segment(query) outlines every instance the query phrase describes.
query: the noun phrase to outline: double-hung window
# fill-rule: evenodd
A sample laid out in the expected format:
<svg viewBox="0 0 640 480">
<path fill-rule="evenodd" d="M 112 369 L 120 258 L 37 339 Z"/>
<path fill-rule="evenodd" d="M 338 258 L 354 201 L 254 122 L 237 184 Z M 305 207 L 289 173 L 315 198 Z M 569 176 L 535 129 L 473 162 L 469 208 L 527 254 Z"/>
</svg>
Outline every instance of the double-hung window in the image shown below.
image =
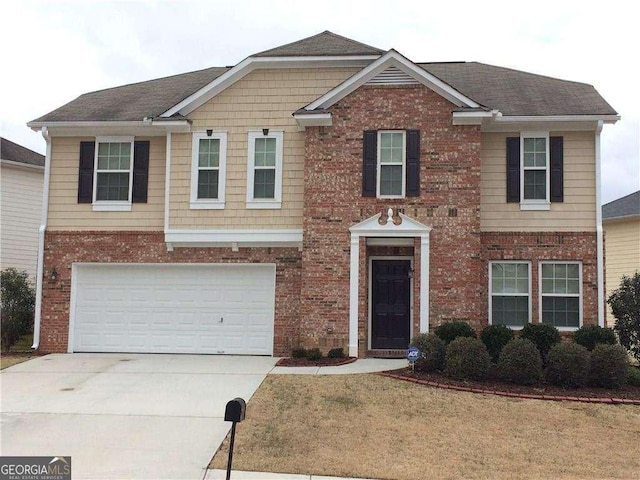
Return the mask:
<svg viewBox="0 0 640 480">
<path fill-rule="evenodd" d="M 489 269 L 490 299 L 489 312 L 490 324 L 495 325 L 505 325 L 511 327 L 521 327 L 530 321 L 531 301 L 530 266 L 529 262 L 509 262 L 490 262 Z"/>
<path fill-rule="evenodd" d="M 549 137 L 547 133 L 532 133 L 530 134 L 522 134 L 521 139 L 521 204 L 523 208 L 531 207 L 536 209 L 549 207 Z"/>
<path fill-rule="evenodd" d="M 405 196 L 405 179 L 406 157 L 406 140 L 405 131 L 378 131 L 378 188 L 377 197 L 382 198 L 401 198 Z"/>
<path fill-rule="evenodd" d="M 94 182 L 95 186 L 93 200 L 94 210 L 131 210 L 131 202 L 133 179 L 132 171 L 134 150 L 133 145 L 134 137 L 98 137 L 96 140 Z"/>
<path fill-rule="evenodd" d="M 248 133 L 247 193 L 247 208 L 268 209 L 274 209 L 281 208 L 282 194 L 283 135 L 282 131 L 271 132 L 267 131 L 257 131 Z"/>
<path fill-rule="evenodd" d="M 578 329 L 581 324 L 581 264 L 577 262 L 540 262 L 540 272 L 541 322 L 553 325 L 559 329 Z"/>
<path fill-rule="evenodd" d="M 191 196 L 191 209 L 222 209 L 225 205 L 225 179 L 227 134 L 223 132 L 209 132 L 198 132 L 193 134 L 192 153 Z"/>
</svg>

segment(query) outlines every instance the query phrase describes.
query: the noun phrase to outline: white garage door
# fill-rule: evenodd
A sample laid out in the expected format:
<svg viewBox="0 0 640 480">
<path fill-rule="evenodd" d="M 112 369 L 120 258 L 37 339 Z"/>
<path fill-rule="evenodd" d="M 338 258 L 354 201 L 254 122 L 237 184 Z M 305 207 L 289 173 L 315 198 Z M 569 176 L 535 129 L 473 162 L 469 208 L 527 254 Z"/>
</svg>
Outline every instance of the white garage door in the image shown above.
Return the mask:
<svg viewBox="0 0 640 480">
<path fill-rule="evenodd" d="M 70 334 L 70 350 L 77 352 L 120 352 L 240 354 L 273 355 L 273 341 L 275 285 L 275 265 L 238 264 L 232 265 L 163 265 L 83 264 L 73 266 L 73 277 Z"/>
</svg>

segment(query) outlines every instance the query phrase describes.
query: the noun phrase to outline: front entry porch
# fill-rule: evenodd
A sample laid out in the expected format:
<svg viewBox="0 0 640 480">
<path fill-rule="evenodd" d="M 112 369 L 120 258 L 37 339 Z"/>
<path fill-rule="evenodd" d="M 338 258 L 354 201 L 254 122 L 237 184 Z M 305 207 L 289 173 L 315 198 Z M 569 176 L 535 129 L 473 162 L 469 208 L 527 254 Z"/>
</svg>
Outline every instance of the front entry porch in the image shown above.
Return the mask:
<svg viewBox="0 0 640 480">
<path fill-rule="evenodd" d="M 419 332 L 427 332 L 429 320 L 429 233 L 431 228 L 399 212 L 390 209 L 351 227 L 350 272 L 349 355 L 357 357 L 403 351 L 407 346 L 412 336 Z M 386 248 L 396 248 L 397 254 L 375 255 L 377 250 Z"/>
</svg>

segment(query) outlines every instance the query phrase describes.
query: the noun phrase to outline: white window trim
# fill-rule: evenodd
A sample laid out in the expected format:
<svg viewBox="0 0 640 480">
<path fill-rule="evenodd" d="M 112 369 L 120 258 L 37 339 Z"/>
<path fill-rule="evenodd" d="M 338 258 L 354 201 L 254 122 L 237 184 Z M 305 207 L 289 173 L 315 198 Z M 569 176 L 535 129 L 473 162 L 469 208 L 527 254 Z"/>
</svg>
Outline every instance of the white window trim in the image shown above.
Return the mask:
<svg viewBox="0 0 640 480">
<path fill-rule="evenodd" d="M 560 331 L 574 332 L 583 326 L 583 268 L 582 261 L 557 261 L 549 260 L 539 262 L 538 270 L 538 277 L 539 309 L 538 322 L 542 324 L 542 302 L 543 296 L 572 297 L 578 296 L 579 300 L 579 323 L 578 327 L 555 327 Z M 579 294 L 543 294 L 542 289 L 542 266 L 545 264 L 556 264 L 573 265 L 577 264 L 579 268 Z"/>
<path fill-rule="evenodd" d="M 531 261 L 521 260 L 495 260 L 488 263 L 488 283 L 489 281 L 488 290 L 489 293 L 488 298 L 488 324 L 493 326 L 492 319 L 492 299 L 493 295 L 492 280 L 492 264 L 527 264 L 528 272 L 528 323 L 531 323 L 532 315 L 532 272 Z M 504 325 L 513 330 L 521 330 L 524 326 L 516 326 Z M 499 294 L 503 296 L 523 296 L 520 294 Z"/>
<path fill-rule="evenodd" d="M 520 210 L 550 210 L 551 203 L 550 200 L 550 156 L 549 131 L 543 132 L 521 132 L 520 139 Z M 525 169 L 524 162 L 524 142 L 525 138 L 545 138 L 546 150 L 546 199 L 524 199 L 524 173 Z M 528 167 L 527 170 L 541 170 L 541 167 Z"/>
<path fill-rule="evenodd" d="M 270 129 L 268 134 L 265 136 L 262 130 L 248 131 L 247 181 L 246 209 L 280 209 L 282 205 L 282 186 L 283 164 L 283 131 L 274 131 Z M 255 138 L 276 138 L 276 153 L 275 180 L 274 199 L 254 199 L 254 177 L 255 167 L 254 163 L 255 149 Z"/>
<path fill-rule="evenodd" d="M 95 211 L 131 211 L 132 203 L 133 170 L 134 164 L 134 136 L 97 136 L 95 142 L 94 164 L 93 175 L 92 210 Z M 128 201 L 123 201 L 97 200 L 97 193 L 98 159 L 99 143 L 131 143 L 130 151 L 129 178 L 129 182 Z"/>
<path fill-rule="evenodd" d="M 406 130 L 379 130 L 377 134 L 376 170 L 376 198 L 389 199 L 406 198 Z M 381 136 L 385 133 L 402 133 L 403 137 L 402 156 L 402 195 L 380 195 L 381 171 L 381 154 L 380 156 L 381 148 Z"/>
<path fill-rule="evenodd" d="M 227 141 L 227 133 L 223 131 L 213 131 L 209 136 L 206 131 L 203 132 L 194 132 L 192 135 L 192 156 L 190 204 L 190 209 L 225 209 L 225 204 L 226 165 Z M 220 139 L 218 175 L 218 199 L 201 199 L 197 198 L 198 192 L 199 160 L 199 144 L 201 139 Z"/>
</svg>

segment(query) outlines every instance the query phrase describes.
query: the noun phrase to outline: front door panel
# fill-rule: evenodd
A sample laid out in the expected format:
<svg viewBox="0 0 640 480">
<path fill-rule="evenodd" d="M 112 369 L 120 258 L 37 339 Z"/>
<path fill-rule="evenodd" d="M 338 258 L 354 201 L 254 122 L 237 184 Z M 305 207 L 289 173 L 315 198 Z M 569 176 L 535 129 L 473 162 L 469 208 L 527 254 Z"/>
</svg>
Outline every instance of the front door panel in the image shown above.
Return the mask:
<svg viewBox="0 0 640 480">
<path fill-rule="evenodd" d="M 371 344 L 372 349 L 407 349 L 410 339 L 410 281 L 409 274 L 411 264 L 409 260 L 372 260 L 372 326 Z"/>
</svg>

